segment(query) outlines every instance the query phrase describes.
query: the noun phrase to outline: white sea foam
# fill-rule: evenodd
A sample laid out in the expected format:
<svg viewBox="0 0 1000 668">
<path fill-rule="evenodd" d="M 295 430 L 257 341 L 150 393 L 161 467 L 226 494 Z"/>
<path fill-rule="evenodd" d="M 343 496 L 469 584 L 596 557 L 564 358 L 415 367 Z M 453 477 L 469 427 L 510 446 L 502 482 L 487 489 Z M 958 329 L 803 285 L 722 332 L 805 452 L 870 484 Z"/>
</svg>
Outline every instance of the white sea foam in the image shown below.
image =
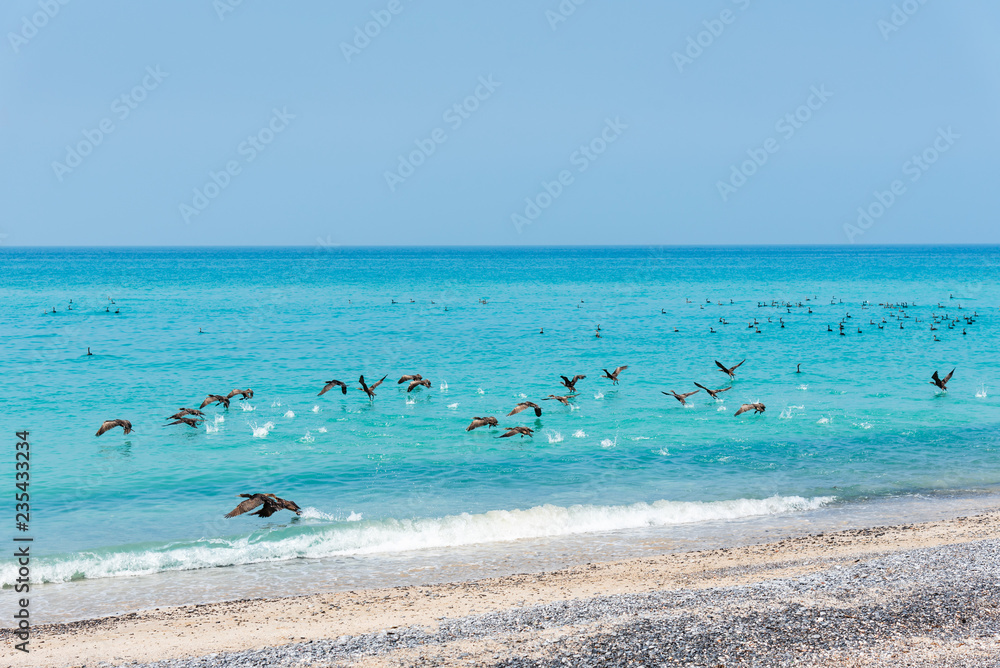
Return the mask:
<svg viewBox="0 0 1000 668">
<path fill-rule="evenodd" d="M 725 405 L 721 405 L 716 408 L 717 412 L 722 412 L 727 410 L 727 408 Z"/>
<path fill-rule="evenodd" d="M 253 437 L 260 438 L 266 438 L 270 432 L 270 430 L 274 428 L 274 423 L 269 421 L 262 426 L 258 426 L 256 422 L 251 423 L 252 433 L 253 431 Z"/>
<path fill-rule="evenodd" d="M 327 433 L 327 428 L 325 427 L 321 427 L 317 430 L 318 432 L 319 433 Z"/>
<path fill-rule="evenodd" d="M 480 514 L 461 514 L 436 518 L 365 520 L 353 512 L 346 520 L 311 507 L 303 510 L 303 518 L 328 521 L 332 524 L 307 531 L 278 532 L 264 537 L 217 538 L 166 543 L 153 549 L 147 546 L 106 551 L 78 553 L 63 557 L 41 557 L 31 563 L 33 582 L 64 582 L 81 578 L 128 577 L 167 571 L 189 570 L 243 564 L 348 555 L 381 554 L 528 539 L 732 519 L 813 510 L 832 502 L 835 497 L 773 497 L 765 499 L 743 499 L 709 502 L 660 501 L 616 506 L 575 505 L 568 507 L 545 505 L 522 510 L 495 510 Z M 17 577 L 17 565 L 7 559 L 0 568 L 0 586 L 11 586 Z"/>
<path fill-rule="evenodd" d="M 439 384 L 439 391 L 443 392 L 448 390 L 449 387 L 447 382 L 443 381 L 442 380 Z"/>
<path fill-rule="evenodd" d="M 295 417 L 295 413 L 293 411 L 289 410 L 285 413 L 284 413 L 283 417 L 288 418 L 293 418 Z"/>
<path fill-rule="evenodd" d="M 279 407 L 282 405 L 280 401 L 281 400 L 274 400 L 276 401 L 272 402 L 271 407 Z"/>
<path fill-rule="evenodd" d="M 482 388 L 478 388 L 476 393 L 480 395 L 484 395 L 485 393 L 485 392 Z"/>
<path fill-rule="evenodd" d="M 251 411 L 255 410 L 255 406 L 250 404 L 245 403 L 241 403 L 240 406 L 243 411 Z"/>
<path fill-rule="evenodd" d="M 985 398 L 989 395 L 987 394 L 988 388 L 983 384 L 982 384 L 980 389 L 975 394 L 976 398 Z"/>
<path fill-rule="evenodd" d="M 315 439 L 307 429 L 305 435 L 298 441 L 304 443 L 311 443 L 315 441 Z"/>
<path fill-rule="evenodd" d="M 454 410 L 455 408 L 456 410 L 459 405 L 458 403 L 453 403 L 446 406 L 449 407 L 447 408 Z"/>
<path fill-rule="evenodd" d="M 414 405 L 416 402 L 415 397 L 411 396 L 409 396 L 405 398 L 405 404 L 409 406 Z"/>
<path fill-rule="evenodd" d="M 800 385 L 796 388 L 799 390 L 805 391 L 808 390 L 808 385 L 802 384 L 804 385 Z"/>
<path fill-rule="evenodd" d="M 803 410 L 804 406 L 789 405 L 780 413 L 779 418 L 782 419 L 788 419 L 793 418 L 795 410 Z"/>
<path fill-rule="evenodd" d="M 572 436 L 577 438 L 581 438 L 586 437 L 586 433 L 582 429 L 578 429 L 573 432 Z"/>
<path fill-rule="evenodd" d="M 608 439 L 602 439 L 600 443 L 601 447 L 607 449 L 615 447 L 617 444 L 617 436 L 614 440 Z"/>
<path fill-rule="evenodd" d="M 654 453 L 662 456 L 666 456 L 670 455 L 668 450 L 664 448 L 660 448 L 660 449 L 654 451 Z"/>
<path fill-rule="evenodd" d="M 320 412 L 320 406 L 315 404 L 311 410 L 311 412 L 316 413 Z"/>
<path fill-rule="evenodd" d="M 560 432 L 556 431 L 549 431 L 545 432 L 548 439 L 548 443 L 552 444 L 561 442 L 565 439 Z"/>
<path fill-rule="evenodd" d="M 209 422 L 205 422 L 206 433 L 217 433 L 219 430 L 219 425 L 225 421 L 225 417 L 221 415 L 216 415 L 211 423 Z"/>
<path fill-rule="evenodd" d="M 828 424 L 831 422 L 830 418 L 826 417 L 821 417 L 817 422 L 817 424 Z"/>
<path fill-rule="evenodd" d="M 599 390 L 596 394 L 595 392 L 594 398 L 599 400 L 604 398 L 605 395 L 601 392 Z"/>
<path fill-rule="evenodd" d="M 871 424 L 867 422 L 862 422 L 861 423 L 857 423 L 854 425 L 865 430 L 873 428 Z"/>
</svg>

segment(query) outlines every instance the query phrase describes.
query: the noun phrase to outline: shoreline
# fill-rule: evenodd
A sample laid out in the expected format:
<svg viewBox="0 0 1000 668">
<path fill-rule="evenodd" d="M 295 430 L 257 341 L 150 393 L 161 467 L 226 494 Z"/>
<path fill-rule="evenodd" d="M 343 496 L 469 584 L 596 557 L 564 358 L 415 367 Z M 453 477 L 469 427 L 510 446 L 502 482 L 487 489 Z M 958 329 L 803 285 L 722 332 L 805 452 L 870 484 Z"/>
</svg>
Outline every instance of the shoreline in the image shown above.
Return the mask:
<svg viewBox="0 0 1000 668">
<path fill-rule="evenodd" d="M 0 634 L 14 666 L 61 666 L 156 661 L 276 648 L 282 652 L 322 649 L 333 660 L 329 645 L 342 646 L 353 665 L 395 665 L 414 662 L 420 656 L 437 656 L 446 665 L 483 661 L 494 663 L 511 654 L 512 647 L 541 642 L 545 646 L 531 650 L 540 657 L 569 643 L 584 646 L 618 616 L 544 628 L 490 634 L 477 640 L 450 633 L 456 640 L 436 639 L 446 629 L 496 616 L 529 615 L 545 607 L 589 605 L 604 599 L 658 596 L 697 597 L 700 593 L 786 583 L 823 574 L 826 579 L 892 556 L 919 559 L 953 545 L 986 552 L 1000 546 L 1000 511 L 993 510 L 972 516 L 921 523 L 835 531 L 756 544 L 574 566 L 560 570 L 449 583 L 360 590 L 272 599 L 255 599 L 167 608 L 75 622 L 34 626 L 30 654 L 13 651 L 14 638 L 6 628 Z M 368 637 L 375 638 L 374 649 L 356 651 L 354 643 Z M 398 640 L 420 636 L 413 647 Z M 796 596 L 799 604 L 808 605 L 809 594 Z M 226 665 L 220 655 L 207 665 Z M 990 647 L 1000 650 L 1000 636 Z M 962 570 L 961 559 L 952 570 Z"/>
</svg>

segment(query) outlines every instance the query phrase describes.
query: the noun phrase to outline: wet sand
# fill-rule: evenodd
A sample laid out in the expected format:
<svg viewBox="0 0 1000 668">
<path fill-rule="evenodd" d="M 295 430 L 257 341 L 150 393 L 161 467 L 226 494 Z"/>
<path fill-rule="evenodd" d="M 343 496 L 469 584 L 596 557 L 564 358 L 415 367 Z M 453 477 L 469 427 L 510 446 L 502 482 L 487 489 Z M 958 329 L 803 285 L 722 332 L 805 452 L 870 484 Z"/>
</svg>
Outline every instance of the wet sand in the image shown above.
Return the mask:
<svg viewBox="0 0 1000 668">
<path fill-rule="evenodd" d="M 925 523 L 842 531 L 754 545 L 578 566 L 562 570 L 464 582 L 177 607 L 34 628 L 28 655 L 16 651 L 10 630 L 0 631 L 5 657 L 12 666 L 74 666 L 170 660 L 170 665 L 194 665 L 182 659 L 218 655 L 198 665 L 268 665 L 303 662 L 318 665 L 546 665 L 555 663 L 623 665 L 627 657 L 705 665 L 742 664 L 755 655 L 760 665 L 785 665 L 785 661 L 817 665 L 897 665 L 891 655 L 905 656 L 910 665 L 935 665 L 947 659 L 957 665 L 990 665 L 1000 653 L 997 609 L 989 604 L 998 588 L 982 584 L 1000 581 L 1000 512 L 993 510 L 979 515 Z M 893 625 L 919 608 L 929 592 L 938 592 L 912 626 Z M 829 633 L 793 633 L 806 620 Z M 748 632 L 717 634 L 746 624 Z M 685 633 L 693 633 L 689 645 L 678 645 Z M 796 647 L 785 659 L 778 649 Z M 641 647 L 625 649 L 644 637 Z"/>
</svg>

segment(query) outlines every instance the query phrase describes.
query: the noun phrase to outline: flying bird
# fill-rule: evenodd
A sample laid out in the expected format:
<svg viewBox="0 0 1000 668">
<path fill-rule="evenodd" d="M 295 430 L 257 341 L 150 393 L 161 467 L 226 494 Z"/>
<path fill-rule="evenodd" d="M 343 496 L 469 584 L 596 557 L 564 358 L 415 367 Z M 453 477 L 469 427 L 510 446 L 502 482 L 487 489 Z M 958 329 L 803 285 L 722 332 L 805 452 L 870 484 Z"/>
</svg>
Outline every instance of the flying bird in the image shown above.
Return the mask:
<svg viewBox="0 0 1000 668">
<path fill-rule="evenodd" d="M 199 408 L 203 408 L 213 403 L 217 402 L 223 405 L 227 410 L 229 407 L 229 398 L 220 395 L 209 394 L 199 407 Z"/>
<path fill-rule="evenodd" d="M 527 427 L 517 426 L 519 427 L 505 428 L 508 430 L 498 438 L 505 438 L 520 434 L 521 438 L 522 438 L 526 435 L 533 438 L 533 430 Z"/>
<path fill-rule="evenodd" d="M 228 394 L 226 398 L 230 399 L 237 395 L 241 395 L 240 401 L 250 399 L 254 396 L 253 390 L 249 388 L 245 390 L 239 389 L 234 389 Z"/>
<path fill-rule="evenodd" d="M 526 402 L 521 402 L 516 405 L 507 416 L 511 416 L 530 408 L 534 409 L 536 417 L 540 417 L 542 415 L 542 411 L 541 407 L 534 403 L 525 401 Z"/>
<path fill-rule="evenodd" d="M 471 431 L 479 427 L 485 426 L 494 427 L 498 425 L 497 419 L 488 415 L 487 417 L 474 417 L 472 422 L 466 429 L 466 431 Z"/>
<path fill-rule="evenodd" d="M 405 375 L 400 378 L 397 382 L 397 384 L 401 384 L 408 381 L 418 381 L 423 379 L 422 375 L 418 374 L 413 374 L 411 375 Z"/>
<path fill-rule="evenodd" d="M 679 401 L 682 405 L 686 405 L 686 398 L 693 395 L 698 393 L 701 390 L 696 390 L 688 393 L 678 394 L 672 390 L 669 393 L 660 391 L 665 395 L 672 396 Z"/>
<path fill-rule="evenodd" d="M 347 385 L 339 380 L 330 380 L 332 381 L 327 381 L 325 385 L 322 389 L 317 396 L 321 396 L 335 387 L 340 387 L 342 394 L 346 395 L 347 391 Z"/>
<path fill-rule="evenodd" d="M 431 381 L 428 379 L 417 379 L 411 381 L 407 389 L 408 393 L 413 391 L 416 387 L 422 386 L 427 388 L 431 388 Z"/>
<path fill-rule="evenodd" d="M 277 497 L 273 494 L 267 494 L 255 493 L 253 494 L 243 494 L 237 495 L 248 499 L 239 504 L 235 509 L 224 516 L 228 519 L 248 512 L 260 506 L 263 506 L 259 511 L 250 514 L 266 518 L 283 509 L 289 510 L 293 512 L 297 515 L 301 515 L 301 509 L 295 502 Z"/>
<path fill-rule="evenodd" d="M 733 416 L 738 416 L 746 412 L 753 410 L 755 414 L 759 413 L 763 413 L 765 410 L 765 404 L 757 402 L 756 403 L 742 404 L 740 408 Z"/>
<path fill-rule="evenodd" d="M 199 417 L 203 417 L 204 413 L 198 409 L 181 408 L 178 412 L 170 416 L 166 419 L 179 419 L 188 415 L 194 415 Z"/>
<path fill-rule="evenodd" d="M 198 418 L 191 418 L 179 417 L 173 422 L 168 423 L 167 426 L 169 426 L 181 424 L 185 424 L 193 428 L 198 428 L 199 424 L 204 419 Z"/>
<path fill-rule="evenodd" d="M 705 391 L 714 399 L 716 399 L 718 394 L 732 389 L 732 386 L 727 387 L 715 390 L 712 390 L 696 382 L 693 382 L 696 386 Z"/>
<path fill-rule="evenodd" d="M 728 368 L 718 361 L 716 359 L 715 363 L 719 368 L 723 372 L 728 374 L 731 379 L 735 379 L 734 371 L 746 361 L 746 358 L 736 365 Z"/>
<path fill-rule="evenodd" d="M 381 378 L 381 379 L 370 386 L 367 385 L 362 374 L 359 379 L 359 383 L 361 384 L 362 388 L 369 397 L 371 401 L 375 396 L 374 390 L 383 382 L 387 376 L 387 374 Z"/>
<path fill-rule="evenodd" d="M 943 378 L 943 379 L 939 377 L 938 373 L 936 369 L 932 376 L 931 384 L 934 384 L 943 391 L 948 391 L 946 386 L 954 373 L 955 369 L 954 369 Z"/>
<path fill-rule="evenodd" d="M 618 375 L 629 367 L 626 365 L 617 367 L 613 372 L 610 372 L 606 369 L 602 369 L 605 375 L 601 376 L 612 380 L 614 384 L 618 385 Z"/>
<path fill-rule="evenodd" d="M 562 380 L 561 384 L 571 391 L 571 392 L 575 392 L 575 385 L 578 381 L 586 378 L 586 376 L 584 375 L 579 374 L 570 379 L 565 376 L 559 376 Z"/>
<path fill-rule="evenodd" d="M 567 396 L 563 396 L 553 395 L 550 395 L 542 400 L 556 400 L 563 404 L 568 406 L 570 400 L 577 395 L 573 394 Z"/>
<path fill-rule="evenodd" d="M 96 432 L 95 436 L 100 436 L 106 432 L 114 428 L 119 427 L 123 428 L 124 436 L 132 432 L 132 425 L 130 421 L 121 419 L 115 419 L 104 421 L 98 431 Z"/>
</svg>

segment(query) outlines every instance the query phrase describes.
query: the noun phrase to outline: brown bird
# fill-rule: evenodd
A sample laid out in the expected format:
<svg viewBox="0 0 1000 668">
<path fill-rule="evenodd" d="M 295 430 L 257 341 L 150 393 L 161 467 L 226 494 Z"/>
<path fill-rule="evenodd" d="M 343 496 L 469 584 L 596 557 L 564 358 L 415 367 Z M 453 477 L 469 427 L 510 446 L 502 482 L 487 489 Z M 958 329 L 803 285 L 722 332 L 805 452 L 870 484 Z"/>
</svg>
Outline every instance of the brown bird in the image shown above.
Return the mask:
<svg viewBox="0 0 1000 668">
<path fill-rule="evenodd" d="M 474 417 L 472 422 L 466 429 L 466 431 L 471 431 L 479 427 L 485 426 L 494 427 L 498 425 L 497 419 L 488 415 L 487 417 Z"/>
<path fill-rule="evenodd" d="M 505 428 L 508 430 L 498 438 L 505 438 L 520 434 L 521 438 L 522 438 L 526 435 L 533 438 L 533 430 L 527 427 L 518 426 L 518 427 Z"/>
<path fill-rule="evenodd" d="M 423 379 L 422 375 L 418 374 L 413 374 L 411 375 L 405 375 L 400 378 L 397 382 L 397 384 L 401 384 L 408 381 L 418 381 Z"/>
<path fill-rule="evenodd" d="M 714 361 L 721 371 L 728 374 L 730 378 L 735 378 L 734 371 L 746 361 L 746 358 L 736 365 L 730 368 L 728 368 L 718 361 Z"/>
<path fill-rule="evenodd" d="M 387 374 L 378 381 L 370 386 L 367 385 L 362 374 L 359 379 L 359 381 L 363 389 L 369 397 L 371 401 L 375 396 L 374 390 L 381 384 L 382 384 L 387 376 Z"/>
<path fill-rule="evenodd" d="M 603 377 L 613 380 L 613 384 L 618 384 L 618 375 L 623 371 L 628 368 L 627 364 L 616 368 L 614 372 L 610 372 L 606 369 L 602 369 L 604 373 Z"/>
<path fill-rule="evenodd" d="M 413 391 L 416 387 L 422 386 L 427 388 L 431 388 L 431 381 L 428 379 L 420 379 L 411 381 L 407 389 L 408 393 Z"/>
<path fill-rule="evenodd" d="M 203 402 L 198 408 L 203 408 L 213 403 L 217 402 L 223 405 L 227 410 L 229 407 L 229 398 L 220 395 L 209 394 Z"/>
<path fill-rule="evenodd" d="M 253 390 L 249 388 L 245 390 L 239 389 L 234 389 L 228 394 L 226 398 L 230 399 L 238 394 L 241 395 L 241 400 L 251 399 L 254 395 Z"/>
<path fill-rule="evenodd" d="M 672 396 L 678 400 L 682 405 L 686 405 L 686 398 L 693 395 L 698 393 L 701 390 L 695 390 L 695 391 L 683 394 L 678 394 L 672 390 L 669 392 L 661 392 L 666 395 Z"/>
<path fill-rule="evenodd" d="M 763 413 L 765 410 L 765 404 L 758 402 L 754 403 L 742 404 L 740 408 L 733 416 L 738 416 L 746 412 L 753 410 L 755 414 L 759 413 Z"/>
<path fill-rule="evenodd" d="M 569 400 L 576 396 L 576 394 L 572 394 L 567 396 L 563 396 L 553 395 L 550 395 L 542 400 L 556 400 L 565 405 L 569 406 Z"/>
<path fill-rule="evenodd" d="M 954 369 L 943 378 L 943 379 L 939 377 L 938 373 L 936 369 L 932 376 L 931 384 L 934 384 L 943 391 L 948 391 L 946 386 L 954 373 L 955 369 Z"/>
<path fill-rule="evenodd" d="M 327 392 L 335 387 L 340 387 L 342 392 L 345 396 L 347 392 L 347 388 L 346 384 L 338 380 L 330 380 L 332 381 L 327 381 L 325 385 L 322 389 L 317 396 L 321 396 Z"/>
<path fill-rule="evenodd" d="M 696 382 L 693 382 L 696 386 L 705 391 L 714 399 L 717 399 L 716 395 L 722 392 L 732 389 L 732 386 L 715 390 L 712 390 Z"/>
<path fill-rule="evenodd" d="M 525 401 L 517 404 L 507 416 L 511 416 L 530 408 L 534 409 L 536 417 L 540 417 L 542 415 L 542 411 L 541 407 L 534 403 Z"/>
<path fill-rule="evenodd" d="M 181 417 L 172 422 L 168 423 L 167 426 L 169 426 L 181 424 L 185 424 L 193 428 L 198 428 L 199 424 L 204 419 L 196 418 L 187 418 Z"/>
<path fill-rule="evenodd" d="M 199 417 L 203 417 L 204 413 L 198 409 L 181 408 L 178 412 L 173 415 L 168 417 L 167 419 L 179 419 L 185 416 L 190 415 L 194 415 Z"/>
<path fill-rule="evenodd" d="M 120 419 L 110 420 L 104 421 L 99 429 L 94 436 L 100 436 L 104 433 L 114 428 L 119 427 L 123 428 L 124 435 L 131 433 L 132 429 L 131 421 Z"/>
<path fill-rule="evenodd" d="M 237 495 L 248 499 L 239 504 L 235 509 L 224 516 L 230 518 L 243 514 L 260 506 L 263 506 L 260 510 L 251 514 L 266 518 L 283 509 L 289 510 L 293 512 L 297 515 L 301 515 L 301 508 L 293 501 L 282 499 L 272 494 L 267 494 L 256 493 L 252 494 L 243 494 Z"/>
<path fill-rule="evenodd" d="M 584 375 L 579 374 L 570 379 L 565 376 L 559 376 L 562 380 L 561 384 L 571 391 L 571 392 L 575 392 L 575 385 L 578 381 L 586 378 L 586 376 Z"/>
</svg>

